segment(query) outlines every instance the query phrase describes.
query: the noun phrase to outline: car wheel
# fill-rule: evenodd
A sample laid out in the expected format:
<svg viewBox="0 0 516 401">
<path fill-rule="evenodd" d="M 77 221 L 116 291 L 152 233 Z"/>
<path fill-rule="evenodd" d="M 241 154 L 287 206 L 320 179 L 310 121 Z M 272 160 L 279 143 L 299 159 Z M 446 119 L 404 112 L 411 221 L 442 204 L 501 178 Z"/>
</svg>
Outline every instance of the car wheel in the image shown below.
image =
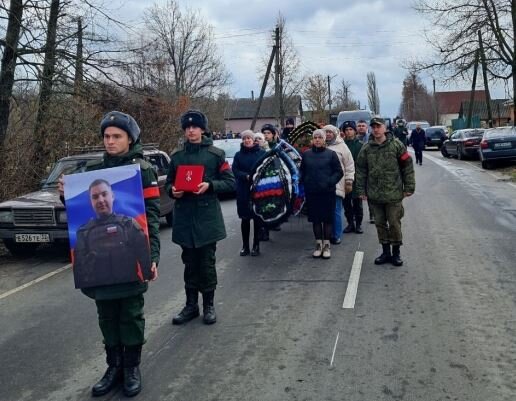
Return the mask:
<svg viewBox="0 0 516 401">
<path fill-rule="evenodd" d="M 460 148 L 458 145 L 457 150 L 457 158 L 458 160 L 462 160 L 463 158 L 463 156 Z"/>
<path fill-rule="evenodd" d="M 36 250 L 40 245 L 39 243 L 18 243 L 13 240 L 5 239 L 4 244 L 9 251 L 13 256 L 28 256 Z"/>
<path fill-rule="evenodd" d="M 490 163 L 488 161 L 482 160 L 481 163 L 482 168 L 485 169 L 489 169 L 490 167 Z"/>
<path fill-rule="evenodd" d="M 449 153 L 447 151 L 445 146 L 441 146 L 440 150 L 443 157 L 448 158 L 450 157 Z"/>
<path fill-rule="evenodd" d="M 171 227 L 173 226 L 173 211 L 170 211 L 166 216 L 165 214 L 166 221 L 168 226 Z"/>
</svg>

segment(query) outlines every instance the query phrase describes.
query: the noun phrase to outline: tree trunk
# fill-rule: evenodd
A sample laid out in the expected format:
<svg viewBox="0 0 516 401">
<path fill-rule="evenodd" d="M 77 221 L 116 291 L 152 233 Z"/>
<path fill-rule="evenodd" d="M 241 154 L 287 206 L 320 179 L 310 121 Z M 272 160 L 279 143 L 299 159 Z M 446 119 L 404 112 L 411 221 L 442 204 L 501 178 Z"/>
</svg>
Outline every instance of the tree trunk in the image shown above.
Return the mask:
<svg viewBox="0 0 516 401">
<path fill-rule="evenodd" d="M 41 77 L 41 82 L 37 115 L 34 134 L 35 144 L 34 161 L 33 165 L 35 173 L 34 180 L 39 181 L 43 175 L 47 164 L 50 152 L 49 146 L 47 143 L 47 134 L 45 124 L 47 120 L 47 116 L 52 90 L 56 59 L 56 45 L 57 25 L 59 14 L 59 10 L 60 0 L 52 0 L 51 5 L 49 19 L 47 29 L 47 33 L 43 71 Z"/>
<path fill-rule="evenodd" d="M 512 70 L 513 92 L 512 97 L 513 99 L 512 114 L 511 118 L 513 127 L 515 125 L 516 111 L 516 53 L 516 40 L 513 40 L 512 64 Z M 516 0 L 512 0 L 511 9 L 512 13 L 513 31 L 513 38 L 516 38 Z"/>
<path fill-rule="evenodd" d="M 19 39 L 23 9 L 23 0 L 11 0 L 8 22 L 5 40 L 5 46 L 0 68 L 0 152 L 3 147 L 6 138 L 10 111 L 10 100 L 12 96 L 12 92 L 14 83 L 14 76 L 17 57 L 17 48 Z"/>
</svg>

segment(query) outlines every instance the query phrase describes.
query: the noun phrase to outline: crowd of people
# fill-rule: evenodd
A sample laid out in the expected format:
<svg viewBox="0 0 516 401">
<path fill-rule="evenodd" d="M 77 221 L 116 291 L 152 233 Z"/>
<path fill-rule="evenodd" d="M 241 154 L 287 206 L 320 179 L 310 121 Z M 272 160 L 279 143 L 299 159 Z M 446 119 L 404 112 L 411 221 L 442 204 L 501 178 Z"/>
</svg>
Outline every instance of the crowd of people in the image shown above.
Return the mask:
<svg viewBox="0 0 516 401">
<path fill-rule="evenodd" d="M 180 122 L 185 136 L 184 146 L 172 153 L 166 184 L 167 194 L 175 199 L 172 241 L 181 247 L 186 303 L 172 319 L 173 324 L 182 325 L 200 316 L 199 292 L 202 296 L 203 323 L 210 325 L 217 321 L 214 301 L 217 284 L 216 257 L 217 242 L 227 237 L 218 194 L 236 190 L 236 209 L 241 222 L 242 246 L 240 256 L 260 256 L 260 241 L 268 239 L 269 229 L 280 229 L 258 217 L 253 208 L 251 185 L 257 163 L 288 140 L 295 123 L 291 118 L 281 132 L 270 124 L 265 124 L 259 133 L 244 131 L 238 135 L 242 140 L 240 151 L 236 153 L 232 167 L 227 162 L 223 151 L 215 146 L 212 136 L 208 134 L 208 120 L 201 111 L 191 110 L 181 116 Z M 416 191 L 412 159 L 403 142 L 386 130 L 385 121 L 374 117 L 369 124 L 365 121 L 346 121 L 338 128 L 329 124 L 313 131 L 310 137 L 311 145 L 299 155 L 289 144 L 286 150 L 296 152 L 301 185 L 304 189 L 305 206 L 303 210 L 312 226 L 315 243 L 313 258 L 330 259 L 330 244 L 341 244 L 343 233 L 363 234 L 363 200 L 368 202 L 370 221 L 375 223 L 382 252 L 375 260 L 375 264 L 391 263 L 397 267 L 403 264 L 399 251 L 402 244 L 401 220 L 404 213 L 402 201 Z M 144 337 L 143 295 L 149 286 L 144 280 L 82 289 L 84 293 L 95 301 L 98 313 L 98 323 L 103 336 L 108 367 L 101 379 L 92 388 L 92 396 L 103 396 L 122 383 L 124 394 L 130 397 L 138 394 L 142 387 L 139 367 Z M 139 127 L 132 116 L 116 111 L 106 114 L 101 123 L 100 133 L 105 149 L 104 159 L 88 169 L 101 169 L 138 163 L 141 167 L 149 247 L 151 266 L 150 282 L 157 279 L 160 249 L 159 230 L 159 196 L 156 173 L 143 158 Z M 181 166 L 202 166 L 203 175 L 193 192 L 175 188 Z M 59 180 L 59 192 L 64 195 L 64 179 Z M 348 224 L 343 228 L 343 214 Z M 251 224 L 253 235 L 251 243 Z"/>
</svg>

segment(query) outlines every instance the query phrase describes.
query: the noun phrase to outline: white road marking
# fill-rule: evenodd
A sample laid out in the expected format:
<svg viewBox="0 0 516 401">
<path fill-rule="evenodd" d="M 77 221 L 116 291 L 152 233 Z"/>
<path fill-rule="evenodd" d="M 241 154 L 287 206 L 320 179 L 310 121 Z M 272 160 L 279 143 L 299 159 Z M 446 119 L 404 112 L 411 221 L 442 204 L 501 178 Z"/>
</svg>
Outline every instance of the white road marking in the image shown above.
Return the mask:
<svg viewBox="0 0 516 401">
<path fill-rule="evenodd" d="M 355 302 L 358 286 L 361 270 L 364 252 L 360 251 L 356 251 L 352 267 L 344 300 L 342 308 L 347 309 L 354 309 Z"/>
<path fill-rule="evenodd" d="M 334 360 L 336 351 L 337 345 L 339 338 L 340 332 L 338 332 L 337 335 L 334 346 L 331 360 L 330 365 L 331 368 L 333 365 Z"/>
<path fill-rule="evenodd" d="M 31 286 L 51 277 L 59 273 L 68 269 L 72 266 L 72 264 L 68 264 L 58 269 L 44 275 L 27 283 L 20 286 L 4 293 L 0 295 L 0 300 L 5 298 L 18 292 Z"/>
</svg>

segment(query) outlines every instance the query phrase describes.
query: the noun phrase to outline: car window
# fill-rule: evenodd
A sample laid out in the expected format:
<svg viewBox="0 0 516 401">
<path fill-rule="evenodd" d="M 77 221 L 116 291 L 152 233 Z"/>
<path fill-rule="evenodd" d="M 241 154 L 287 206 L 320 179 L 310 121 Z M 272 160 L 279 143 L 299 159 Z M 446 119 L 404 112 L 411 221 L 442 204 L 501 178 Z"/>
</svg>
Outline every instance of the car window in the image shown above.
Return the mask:
<svg viewBox="0 0 516 401">
<path fill-rule="evenodd" d="M 152 154 L 150 155 L 146 155 L 145 158 L 149 163 L 151 163 L 156 170 L 158 175 L 160 176 L 165 175 L 168 173 L 168 166 L 169 168 L 168 162 L 163 155 L 159 154 Z"/>
<path fill-rule="evenodd" d="M 468 138 L 477 137 L 482 137 L 483 135 L 483 131 L 468 131 L 464 133 L 464 137 Z"/>
<path fill-rule="evenodd" d="M 241 142 L 240 140 L 230 141 L 226 141 L 223 140 L 219 141 L 214 141 L 214 146 L 225 151 L 225 156 L 228 158 L 233 158 L 236 153 L 240 150 Z"/>
<path fill-rule="evenodd" d="M 87 163 L 93 159 L 69 159 L 67 160 L 62 160 L 57 162 L 44 184 L 44 187 L 56 187 L 59 177 L 63 174 L 67 175 L 70 174 L 80 173 L 85 171 Z"/>
</svg>

